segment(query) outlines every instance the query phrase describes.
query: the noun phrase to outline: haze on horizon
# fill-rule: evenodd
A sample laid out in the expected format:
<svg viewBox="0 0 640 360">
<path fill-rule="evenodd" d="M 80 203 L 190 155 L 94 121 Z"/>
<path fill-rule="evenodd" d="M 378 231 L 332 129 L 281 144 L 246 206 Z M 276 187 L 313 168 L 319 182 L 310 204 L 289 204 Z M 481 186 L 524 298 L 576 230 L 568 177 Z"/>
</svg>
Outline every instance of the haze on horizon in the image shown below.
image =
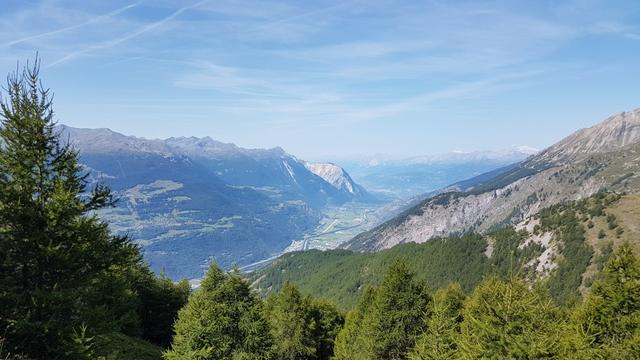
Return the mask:
<svg viewBox="0 0 640 360">
<path fill-rule="evenodd" d="M 555 2 L 399 1 L 307 1 L 153 1 L 7 0 L 0 9 L 0 72 L 7 73 L 39 51 L 45 85 L 55 90 L 57 119 L 68 126 L 93 128 L 106 127 L 125 134 L 151 138 L 178 136 L 205 136 L 246 147 L 281 147 L 302 158 L 367 154 L 418 155 L 447 152 L 505 148 L 520 144 L 542 149 L 578 128 L 589 126 L 615 113 L 640 107 L 635 90 L 640 76 L 636 68 L 640 55 L 640 3 L 633 1 L 569 1 L 559 5 Z"/>
</svg>

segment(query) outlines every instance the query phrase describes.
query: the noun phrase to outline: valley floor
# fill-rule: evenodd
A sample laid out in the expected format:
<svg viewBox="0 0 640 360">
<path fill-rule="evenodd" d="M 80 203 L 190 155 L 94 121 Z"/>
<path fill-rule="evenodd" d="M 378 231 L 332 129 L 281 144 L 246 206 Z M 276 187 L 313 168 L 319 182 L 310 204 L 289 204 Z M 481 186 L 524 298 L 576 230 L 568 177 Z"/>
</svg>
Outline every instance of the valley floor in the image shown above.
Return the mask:
<svg viewBox="0 0 640 360">
<path fill-rule="evenodd" d="M 302 239 L 293 241 L 289 246 L 280 253 L 262 260 L 240 267 L 240 270 L 247 272 L 254 271 L 268 265 L 283 254 L 296 251 L 304 251 L 313 249 L 324 250 L 328 250 L 335 249 L 361 232 L 369 230 L 384 221 L 385 217 L 389 210 L 390 204 L 351 202 L 343 205 L 330 207 L 324 212 L 323 217 L 316 227 L 305 235 Z"/>
<path fill-rule="evenodd" d="M 381 219 L 380 208 L 380 204 L 354 203 L 348 203 L 341 206 L 328 208 L 318 226 L 306 235 L 300 240 L 294 241 L 284 252 L 315 249 L 326 250 L 335 248 L 359 233 L 370 229 L 379 223 Z"/>
</svg>

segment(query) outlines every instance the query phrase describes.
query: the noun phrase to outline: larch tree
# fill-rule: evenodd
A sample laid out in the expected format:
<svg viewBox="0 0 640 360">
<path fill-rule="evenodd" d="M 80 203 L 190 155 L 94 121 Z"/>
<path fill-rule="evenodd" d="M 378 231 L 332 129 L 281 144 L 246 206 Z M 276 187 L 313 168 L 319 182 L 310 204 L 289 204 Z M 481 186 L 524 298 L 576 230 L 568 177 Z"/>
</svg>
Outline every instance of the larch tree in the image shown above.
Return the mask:
<svg viewBox="0 0 640 360">
<path fill-rule="evenodd" d="M 460 356 L 471 359 L 483 358 L 526 359 L 556 357 L 559 352 L 560 333 L 564 322 L 561 312 L 554 304 L 548 292 L 537 287 L 531 288 L 523 280 L 517 279 L 502 280 L 492 277 L 480 284 L 466 301 L 462 312 L 461 337 L 459 342 Z"/>
<path fill-rule="evenodd" d="M 415 345 L 417 339 L 424 330 L 424 321 L 429 312 L 429 306 L 431 298 L 427 293 L 423 284 L 415 278 L 415 275 L 404 261 L 396 260 L 389 268 L 380 286 L 376 288 L 370 298 L 365 298 L 364 302 L 359 305 L 361 313 L 355 313 L 348 317 L 345 328 L 339 337 L 336 358 L 345 359 L 354 354 L 356 359 L 406 359 L 410 351 Z M 350 321 L 358 322 L 357 328 L 352 325 Z M 354 339 L 345 339 L 352 335 Z"/>
<path fill-rule="evenodd" d="M 334 343 L 336 335 L 343 325 L 344 319 L 334 305 L 311 297 L 302 295 L 294 285 L 286 282 L 281 290 L 276 294 L 271 295 L 267 300 L 265 305 L 266 315 L 269 322 L 273 341 L 273 354 L 277 359 L 290 360 L 305 359 L 328 360 L 333 354 Z"/>
<path fill-rule="evenodd" d="M 457 283 L 452 283 L 446 288 L 438 290 L 434 295 L 433 301 L 430 307 L 430 315 L 426 320 L 425 326 L 427 330 L 420 337 L 417 342 L 415 349 L 410 355 L 410 359 L 415 360 L 425 360 L 429 359 L 436 360 L 454 359 L 457 357 L 458 349 L 457 341 L 459 340 L 460 332 L 460 325 L 463 319 L 462 314 L 462 309 L 465 298 L 465 294 L 461 286 Z"/>
<path fill-rule="evenodd" d="M 591 358 L 632 359 L 640 356 L 640 262 L 633 252 L 631 247 L 628 243 L 622 245 L 613 255 L 603 270 L 601 278 L 594 283 L 582 306 L 578 307 L 575 318 L 576 323 L 577 345 L 570 349 L 571 353 L 577 351 L 585 357 Z"/>
</svg>

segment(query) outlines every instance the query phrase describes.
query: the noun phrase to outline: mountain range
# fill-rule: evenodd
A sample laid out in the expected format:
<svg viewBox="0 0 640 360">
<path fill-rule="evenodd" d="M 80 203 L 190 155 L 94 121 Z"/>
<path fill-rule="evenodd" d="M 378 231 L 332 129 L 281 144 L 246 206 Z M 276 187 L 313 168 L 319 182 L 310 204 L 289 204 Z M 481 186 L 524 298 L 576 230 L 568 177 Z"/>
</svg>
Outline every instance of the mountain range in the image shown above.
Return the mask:
<svg viewBox="0 0 640 360">
<path fill-rule="evenodd" d="M 555 204 L 586 198 L 604 190 L 634 193 L 640 189 L 640 109 L 615 115 L 590 128 L 580 130 L 541 152 L 524 146 L 502 151 L 465 153 L 459 152 L 427 157 L 353 163 L 346 163 L 360 176 L 357 183 L 344 168 L 330 162 L 312 163 L 299 159 L 280 148 L 266 149 L 247 149 L 208 138 L 186 137 L 152 140 L 123 135 L 107 129 L 77 129 L 60 125 L 60 131 L 80 150 L 82 163 L 91 171 L 92 181 L 101 181 L 112 187 L 120 198 L 118 206 L 101 213 L 116 232 L 126 233 L 143 247 L 145 257 L 155 271 L 163 271 L 171 277 L 197 278 L 210 261 L 216 261 L 224 267 L 249 265 L 276 256 L 290 244 L 299 243 L 315 230 L 327 235 L 337 222 L 322 216 L 326 208 L 355 202 L 376 203 L 381 192 L 370 193 L 359 182 L 379 170 L 380 177 L 396 178 L 401 182 L 389 185 L 393 189 L 412 188 L 427 194 L 404 200 L 409 206 L 384 222 L 342 244 L 342 248 L 359 251 L 378 251 L 406 243 L 422 243 L 431 239 L 472 232 L 487 233 L 499 228 L 516 224 Z M 453 180 L 438 188 L 437 183 Z M 370 175 L 363 176 L 365 167 Z"/>
<path fill-rule="evenodd" d="M 474 177 L 524 160 L 530 156 L 536 154 L 539 150 L 526 146 L 515 146 L 511 148 L 498 150 L 465 152 L 466 151 L 454 151 L 447 153 L 424 156 L 417 156 L 401 158 L 383 155 L 346 159 L 340 162 L 359 183 L 378 196 L 393 199 L 404 199 L 419 196 L 445 187 L 453 183 Z"/>
<path fill-rule="evenodd" d="M 582 129 L 544 150 L 520 162 L 453 184 L 428 195 L 393 218 L 343 244 L 342 249 L 286 253 L 267 266 L 250 275 L 254 287 L 265 295 L 280 290 L 285 283 L 293 283 L 306 293 L 323 297 L 338 304 L 346 310 L 351 310 L 369 287 L 380 285 L 384 271 L 396 259 L 403 258 L 432 292 L 455 281 L 466 291 L 471 291 L 487 276 L 511 277 L 518 276 L 532 284 L 539 279 L 558 304 L 573 304 L 586 294 L 615 249 L 626 242 L 640 252 L 640 109 L 617 114 L 587 129 Z"/>
<path fill-rule="evenodd" d="M 357 236 L 343 245 L 344 248 L 361 251 L 373 251 L 390 248 L 399 244 L 412 242 L 421 243 L 434 238 L 475 231 L 482 233 L 498 227 L 516 223 L 535 214 L 543 208 L 566 201 L 581 199 L 604 190 L 623 192 L 637 192 L 640 188 L 640 109 L 615 115 L 590 128 L 580 130 L 554 145 L 523 161 L 446 187 L 434 196 L 427 197 L 398 216 L 372 229 Z"/>
<path fill-rule="evenodd" d="M 343 169 L 333 164 L 311 164 L 288 154 L 282 148 L 264 149 L 247 149 L 208 138 L 187 137 L 153 140 L 124 135 L 107 129 L 81 129 L 60 125 L 58 131 L 80 151 L 82 164 L 90 171 L 92 181 L 105 183 L 113 189 L 120 200 L 117 207 L 101 212 L 114 231 L 127 234 L 143 248 L 145 258 L 156 271 L 165 273 L 172 278 L 197 278 L 212 260 L 227 268 L 234 265 L 241 266 L 273 256 L 317 226 L 326 207 L 352 202 L 371 202 L 377 200 L 361 186 L 355 183 Z"/>
</svg>

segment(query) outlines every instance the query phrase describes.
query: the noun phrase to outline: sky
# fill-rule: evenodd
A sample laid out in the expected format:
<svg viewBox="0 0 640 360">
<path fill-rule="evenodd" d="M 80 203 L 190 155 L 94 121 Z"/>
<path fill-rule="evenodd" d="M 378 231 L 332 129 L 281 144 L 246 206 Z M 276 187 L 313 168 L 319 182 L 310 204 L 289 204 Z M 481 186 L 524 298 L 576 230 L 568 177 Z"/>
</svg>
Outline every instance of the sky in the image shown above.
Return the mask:
<svg viewBox="0 0 640 360">
<path fill-rule="evenodd" d="M 245 147 L 282 147 L 290 153 L 308 159 L 386 154 L 405 156 L 505 148 L 522 144 L 542 149 L 579 128 L 590 126 L 613 114 L 640 107 L 640 1 L 571 0 L 567 1 L 407 1 L 365 0 L 343 1 L 197 0 L 2 0 L 0 6 L 0 74 L 7 74 L 39 53 L 43 83 L 54 92 L 57 121 L 74 127 L 107 128 L 130 135 L 152 138 L 179 136 L 208 136 Z"/>
</svg>

